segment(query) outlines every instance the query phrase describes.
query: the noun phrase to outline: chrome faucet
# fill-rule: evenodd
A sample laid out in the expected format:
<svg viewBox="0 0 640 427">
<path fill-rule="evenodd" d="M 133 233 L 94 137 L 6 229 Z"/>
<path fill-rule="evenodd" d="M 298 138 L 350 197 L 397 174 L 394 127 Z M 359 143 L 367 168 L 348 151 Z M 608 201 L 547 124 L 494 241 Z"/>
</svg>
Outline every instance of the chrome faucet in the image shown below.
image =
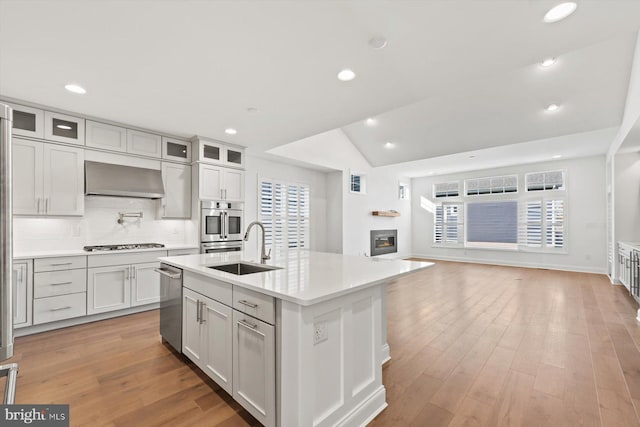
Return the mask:
<svg viewBox="0 0 640 427">
<path fill-rule="evenodd" d="M 268 254 L 265 253 L 265 229 L 262 223 L 258 221 L 254 221 L 248 225 L 246 232 L 244 236 L 244 241 L 248 241 L 250 231 L 255 224 L 260 227 L 262 231 L 262 236 L 261 257 L 261 263 L 264 264 L 266 260 L 270 260 L 271 248 Z"/>
</svg>

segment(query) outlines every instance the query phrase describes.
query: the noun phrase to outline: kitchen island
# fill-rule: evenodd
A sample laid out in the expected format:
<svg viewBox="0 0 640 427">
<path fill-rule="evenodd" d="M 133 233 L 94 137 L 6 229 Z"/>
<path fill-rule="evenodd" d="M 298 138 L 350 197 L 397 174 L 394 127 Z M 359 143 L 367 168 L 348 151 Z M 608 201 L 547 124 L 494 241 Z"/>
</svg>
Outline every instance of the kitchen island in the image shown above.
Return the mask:
<svg viewBox="0 0 640 427">
<path fill-rule="evenodd" d="M 363 426 L 386 407 L 385 387 L 382 383 L 382 365 L 389 357 L 389 349 L 386 343 L 385 296 L 386 285 L 407 274 L 430 267 L 432 263 L 379 259 L 297 250 L 276 254 L 264 264 L 260 264 L 258 252 L 249 251 L 161 258 L 163 264 L 182 270 L 182 352 L 265 426 Z"/>
</svg>

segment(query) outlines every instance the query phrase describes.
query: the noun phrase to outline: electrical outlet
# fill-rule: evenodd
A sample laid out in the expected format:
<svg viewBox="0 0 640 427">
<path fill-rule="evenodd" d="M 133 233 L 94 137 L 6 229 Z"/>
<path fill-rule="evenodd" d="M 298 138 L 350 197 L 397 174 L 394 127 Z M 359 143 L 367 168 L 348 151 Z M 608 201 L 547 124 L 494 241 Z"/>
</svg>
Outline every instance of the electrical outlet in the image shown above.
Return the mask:
<svg viewBox="0 0 640 427">
<path fill-rule="evenodd" d="M 319 323 L 314 323 L 314 345 L 318 344 L 328 339 L 328 330 L 326 322 L 317 322 Z"/>
</svg>

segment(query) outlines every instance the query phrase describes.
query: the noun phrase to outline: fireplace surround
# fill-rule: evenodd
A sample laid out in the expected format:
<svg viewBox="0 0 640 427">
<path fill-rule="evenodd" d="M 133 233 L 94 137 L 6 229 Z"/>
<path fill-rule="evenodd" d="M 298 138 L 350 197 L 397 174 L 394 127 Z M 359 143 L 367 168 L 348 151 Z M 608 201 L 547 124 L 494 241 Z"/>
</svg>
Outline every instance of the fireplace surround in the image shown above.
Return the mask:
<svg viewBox="0 0 640 427">
<path fill-rule="evenodd" d="M 393 229 L 394 230 L 370 230 L 370 255 L 374 256 L 397 252 L 397 230 Z"/>
</svg>

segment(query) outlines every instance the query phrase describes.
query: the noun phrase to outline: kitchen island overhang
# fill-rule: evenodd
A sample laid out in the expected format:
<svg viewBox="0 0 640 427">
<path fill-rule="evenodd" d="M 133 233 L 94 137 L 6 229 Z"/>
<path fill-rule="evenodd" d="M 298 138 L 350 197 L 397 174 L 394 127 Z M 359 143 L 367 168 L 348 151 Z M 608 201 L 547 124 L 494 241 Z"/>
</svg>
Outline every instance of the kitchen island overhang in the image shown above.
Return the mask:
<svg viewBox="0 0 640 427">
<path fill-rule="evenodd" d="M 433 263 L 367 258 L 299 250 L 278 253 L 264 265 L 281 268 L 257 273 L 238 275 L 217 270 L 210 267 L 241 262 L 259 265 L 256 253 L 251 251 L 161 258 L 161 262 L 185 270 L 184 292 L 205 295 L 209 288 L 228 286 L 232 295 L 233 319 L 233 379 L 229 379 L 227 391 L 263 424 L 282 426 L 336 426 L 365 425 L 386 407 L 386 396 L 382 378 L 382 365 L 389 357 L 389 349 L 386 343 L 386 285 L 407 274 L 430 267 Z M 252 398 L 252 391 L 246 387 L 254 382 L 241 372 L 242 358 L 257 356 L 248 352 L 258 348 L 263 352 L 271 346 L 265 344 L 271 330 L 274 335 L 274 357 L 265 359 L 267 364 L 251 374 L 260 380 L 254 383 L 267 387 Z M 244 297 L 259 294 L 273 298 L 273 317 L 264 314 L 264 306 L 252 313 L 249 307 L 256 304 Z M 268 371 L 270 367 L 273 359 L 275 383 L 270 386 Z M 204 371 L 217 382 L 230 376 Z M 193 359 L 193 350 L 188 348 L 183 353 Z M 256 325 L 264 325 L 262 332 Z"/>
</svg>

